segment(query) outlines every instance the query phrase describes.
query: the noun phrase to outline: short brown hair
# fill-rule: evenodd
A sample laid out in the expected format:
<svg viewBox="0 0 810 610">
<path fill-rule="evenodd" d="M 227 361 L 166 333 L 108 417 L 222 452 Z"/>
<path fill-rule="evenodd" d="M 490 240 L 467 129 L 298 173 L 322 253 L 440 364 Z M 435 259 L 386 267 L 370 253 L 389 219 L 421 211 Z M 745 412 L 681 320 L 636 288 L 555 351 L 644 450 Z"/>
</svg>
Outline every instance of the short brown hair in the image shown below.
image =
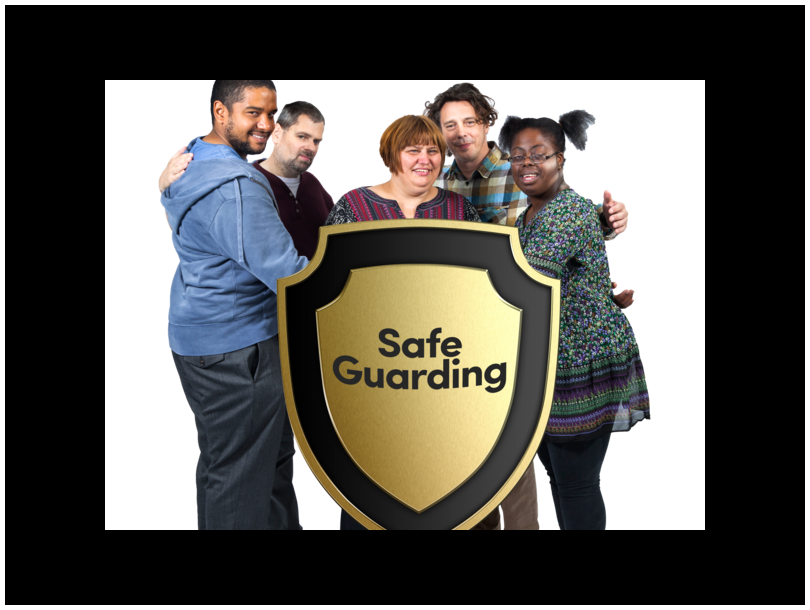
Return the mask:
<svg viewBox="0 0 810 610">
<path fill-rule="evenodd" d="M 402 171 L 399 153 L 409 146 L 437 145 L 442 155 L 441 165 L 444 165 L 445 159 L 446 143 L 440 129 L 425 116 L 415 115 L 406 115 L 395 121 L 385 130 L 380 141 L 380 154 L 387 168 L 393 173 L 398 173 Z"/>
<path fill-rule="evenodd" d="M 470 83 L 460 83 L 453 86 L 436 96 L 433 102 L 425 102 L 425 109 L 424 114 L 434 122 L 437 126 L 441 127 L 440 118 L 440 112 L 446 102 L 465 101 L 472 104 L 479 122 L 486 122 L 490 127 L 494 125 L 498 117 L 498 113 L 494 107 L 495 101 L 491 98 L 480 93 L 478 89 Z"/>
</svg>

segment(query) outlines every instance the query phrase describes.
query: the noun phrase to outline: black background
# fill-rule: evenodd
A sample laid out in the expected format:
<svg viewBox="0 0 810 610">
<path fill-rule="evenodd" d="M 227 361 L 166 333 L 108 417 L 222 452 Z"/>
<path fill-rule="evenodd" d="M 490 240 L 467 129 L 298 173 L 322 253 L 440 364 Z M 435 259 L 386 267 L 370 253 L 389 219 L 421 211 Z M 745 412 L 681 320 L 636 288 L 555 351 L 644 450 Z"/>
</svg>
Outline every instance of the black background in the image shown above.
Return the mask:
<svg viewBox="0 0 810 610">
<path fill-rule="evenodd" d="M 506 115 L 557 117 L 570 109 L 584 108 L 596 116 L 597 123 L 589 129 L 587 150 L 579 153 L 568 143 L 565 177 L 575 190 L 591 199 L 601 198 L 603 189 L 610 188 L 614 198 L 625 202 L 631 214 L 628 232 L 607 245 L 612 277 L 623 288 L 636 288 L 636 303 L 626 311 L 636 333 L 649 378 L 652 349 L 652 219 L 664 220 L 665 210 L 659 196 L 649 190 L 656 155 L 644 152 L 644 142 L 639 143 L 639 126 L 644 124 L 630 102 L 622 100 L 622 93 L 597 86 L 560 86 L 544 93 L 506 78 L 430 77 L 325 82 L 309 71 L 268 71 L 276 84 L 280 105 L 300 99 L 315 103 L 327 119 L 324 141 L 310 170 L 336 200 L 351 188 L 382 183 L 390 177 L 377 152 L 380 135 L 389 123 L 404 114 L 421 114 L 424 102 L 461 79 L 473 82 L 484 93 L 494 98 L 501 116 L 489 132 L 489 140 L 495 140 Z M 169 456 L 163 475 L 173 491 L 162 509 L 166 521 L 196 527 L 194 471 L 198 455 L 194 418 L 187 404 L 169 353 L 166 335 L 169 289 L 177 261 L 161 208 L 154 211 L 154 221 L 142 227 L 158 244 L 160 267 L 147 279 L 155 318 L 150 325 L 155 352 L 165 350 L 165 356 L 152 373 L 162 386 L 164 405 L 160 427 L 151 438 L 158 450 Z M 603 470 L 602 487 L 611 530 L 634 523 L 653 476 L 652 465 L 646 456 L 652 452 L 651 422 L 640 425 L 629 434 L 613 434 Z M 171 155 L 195 136 L 207 134 L 212 127 L 209 109 L 212 81 L 175 78 L 158 89 L 159 116 L 154 116 L 150 147 L 154 147 L 153 181 L 157 178 Z M 332 530 L 339 528 L 339 508 L 322 489 L 298 453 L 295 457 L 295 482 L 302 524 L 306 530 Z M 540 462 L 536 459 L 541 529 L 557 529 L 547 478 Z M 264 156 L 271 154 L 270 142 Z"/>
</svg>

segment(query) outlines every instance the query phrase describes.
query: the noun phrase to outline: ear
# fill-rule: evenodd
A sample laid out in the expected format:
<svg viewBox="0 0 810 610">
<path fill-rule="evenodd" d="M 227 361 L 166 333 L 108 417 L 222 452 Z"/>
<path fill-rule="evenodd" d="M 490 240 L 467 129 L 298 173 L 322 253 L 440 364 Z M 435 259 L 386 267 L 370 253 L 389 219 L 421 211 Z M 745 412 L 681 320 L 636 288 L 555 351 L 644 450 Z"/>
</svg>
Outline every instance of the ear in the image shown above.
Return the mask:
<svg viewBox="0 0 810 610">
<path fill-rule="evenodd" d="M 223 124 L 227 123 L 229 117 L 229 113 L 226 106 L 220 101 L 216 100 L 213 105 L 213 110 L 215 121 L 218 123 Z"/>
<path fill-rule="evenodd" d="M 484 130 L 485 134 L 488 134 L 489 130 L 489 125 L 487 121 L 484 121 L 485 128 Z"/>
<path fill-rule="evenodd" d="M 276 146 L 280 141 L 281 136 L 283 129 L 277 122 L 271 135 L 271 139 Z"/>
</svg>

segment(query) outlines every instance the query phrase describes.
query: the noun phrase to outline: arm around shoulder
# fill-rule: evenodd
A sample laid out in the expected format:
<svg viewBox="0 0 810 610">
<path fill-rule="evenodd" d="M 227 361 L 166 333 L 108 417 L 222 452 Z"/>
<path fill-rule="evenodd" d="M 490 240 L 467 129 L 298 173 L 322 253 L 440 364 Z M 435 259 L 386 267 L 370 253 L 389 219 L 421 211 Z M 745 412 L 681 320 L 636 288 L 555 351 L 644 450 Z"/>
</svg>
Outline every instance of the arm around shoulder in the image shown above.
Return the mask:
<svg viewBox="0 0 810 610">
<path fill-rule="evenodd" d="M 594 203 L 594 208 L 596 212 L 604 240 L 607 241 L 614 239 L 617 235 L 607 223 L 604 213 L 604 208 L 603 204 Z"/>
<path fill-rule="evenodd" d="M 309 262 L 306 257 L 299 256 L 290 236 L 280 219 L 271 196 L 264 187 L 246 177 L 236 179 L 222 186 L 218 189 L 224 200 L 212 220 L 209 231 L 222 249 L 223 254 L 236 261 L 272 290 L 277 291 L 276 283 L 279 278 L 289 276 L 303 269 Z"/>
<path fill-rule="evenodd" d="M 356 222 L 355 216 L 347 199 L 344 194 L 332 208 L 323 225 L 326 226 Z"/>
<path fill-rule="evenodd" d="M 607 241 L 613 239 L 626 230 L 628 218 L 628 213 L 625 205 L 621 202 L 613 200 L 611 193 L 607 189 L 604 193 L 603 204 L 597 207 L 597 212 L 599 216 L 604 238 Z"/>
</svg>

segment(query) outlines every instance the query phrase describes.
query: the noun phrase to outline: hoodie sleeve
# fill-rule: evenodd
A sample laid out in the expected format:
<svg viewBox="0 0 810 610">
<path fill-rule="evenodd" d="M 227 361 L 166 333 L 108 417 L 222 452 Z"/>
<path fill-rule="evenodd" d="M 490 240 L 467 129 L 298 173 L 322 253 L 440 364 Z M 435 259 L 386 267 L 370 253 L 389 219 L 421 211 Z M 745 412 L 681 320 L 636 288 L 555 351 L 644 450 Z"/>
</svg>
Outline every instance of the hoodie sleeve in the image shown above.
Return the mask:
<svg viewBox="0 0 810 610">
<path fill-rule="evenodd" d="M 222 254 L 236 261 L 272 290 L 277 293 L 277 279 L 297 273 L 310 262 L 306 257 L 299 256 L 291 238 L 280 219 L 271 194 L 261 185 L 244 176 L 221 186 L 218 190 L 224 201 L 217 211 L 209 228 L 210 233 L 221 249 Z"/>
</svg>

